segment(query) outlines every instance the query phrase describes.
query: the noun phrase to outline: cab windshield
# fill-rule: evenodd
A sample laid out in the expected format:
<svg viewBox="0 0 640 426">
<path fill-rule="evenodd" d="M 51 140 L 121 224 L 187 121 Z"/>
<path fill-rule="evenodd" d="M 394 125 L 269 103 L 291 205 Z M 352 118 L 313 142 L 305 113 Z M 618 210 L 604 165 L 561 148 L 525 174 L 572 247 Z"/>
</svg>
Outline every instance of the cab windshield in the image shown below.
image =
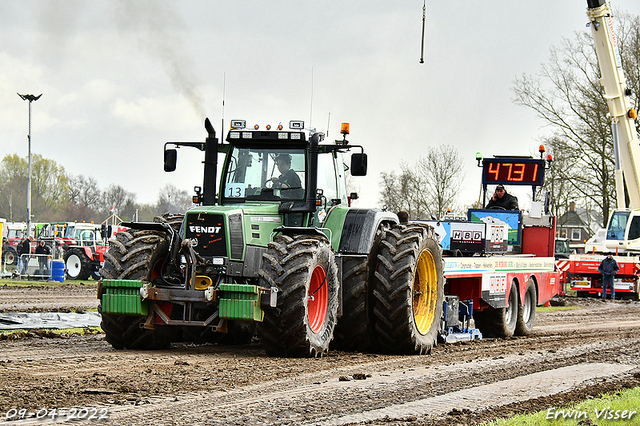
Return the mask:
<svg viewBox="0 0 640 426">
<path fill-rule="evenodd" d="M 625 236 L 625 232 L 627 225 L 629 214 L 629 212 L 615 212 L 612 216 L 608 227 L 606 236 L 607 240 L 624 240 Z"/>
<path fill-rule="evenodd" d="M 224 198 L 242 200 L 303 200 L 305 196 L 305 177 L 306 165 L 304 149 L 254 148 L 234 147 L 227 165 L 224 176 Z"/>
<path fill-rule="evenodd" d="M 100 232 L 95 229 L 88 229 L 76 228 L 73 237 L 79 245 L 84 246 L 103 245 L 103 240 Z"/>
</svg>

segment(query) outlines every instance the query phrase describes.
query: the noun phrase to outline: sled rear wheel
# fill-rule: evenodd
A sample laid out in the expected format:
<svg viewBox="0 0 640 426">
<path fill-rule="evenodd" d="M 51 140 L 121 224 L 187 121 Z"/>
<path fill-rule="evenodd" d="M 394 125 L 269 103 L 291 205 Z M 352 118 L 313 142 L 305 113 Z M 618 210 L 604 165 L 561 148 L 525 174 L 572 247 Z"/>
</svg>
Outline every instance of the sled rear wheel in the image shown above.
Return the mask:
<svg viewBox="0 0 640 426">
<path fill-rule="evenodd" d="M 517 285 L 516 281 L 512 281 L 511 284 L 507 306 L 503 308 L 490 308 L 476 314 L 474 313 L 475 323 L 482 333 L 484 337 L 498 337 L 505 338 L 513 336 L 516 328 L 519 307 L 518 298 Z"/>
<path fill-rule="evenodd" d="M 537 301 L 535 286 L 533 279 L 529 278 L 526 289 L 523 304 L 518 306 L 518 314 L 515 332 L 514 333 L 515 335 L 524 336 L 528 335 L 532 330 L 534 324 Z"/>
</svg>

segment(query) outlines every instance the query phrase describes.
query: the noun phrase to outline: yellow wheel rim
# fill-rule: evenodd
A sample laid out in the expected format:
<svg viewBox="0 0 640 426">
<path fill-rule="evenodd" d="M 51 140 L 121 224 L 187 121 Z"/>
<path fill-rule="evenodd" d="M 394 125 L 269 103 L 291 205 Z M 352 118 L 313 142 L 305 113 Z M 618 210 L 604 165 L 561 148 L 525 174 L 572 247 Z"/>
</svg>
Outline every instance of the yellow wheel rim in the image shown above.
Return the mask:
<svg viewBox="0 0 640 426">
<path fill-rule="evenodd" d="M 438 292 L 438 275 L 436 265 L 432 253 L 425 249 L 420 255 L 416 269 L 413 286 L 413 313 L 416 326 L 419 332 L 424 335 L 430 330 L 435 318 L 436 307 Z"/>
</svg>

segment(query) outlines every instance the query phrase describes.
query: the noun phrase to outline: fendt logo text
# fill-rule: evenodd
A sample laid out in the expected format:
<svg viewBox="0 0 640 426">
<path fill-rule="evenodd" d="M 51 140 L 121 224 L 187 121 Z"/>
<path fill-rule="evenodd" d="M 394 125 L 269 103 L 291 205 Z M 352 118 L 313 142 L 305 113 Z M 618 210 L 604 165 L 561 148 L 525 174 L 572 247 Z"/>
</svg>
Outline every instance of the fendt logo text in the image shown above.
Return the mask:
<svg viewBox="0 0 640 426">
<path fill-rule="evenodd" d="M 220 226 L 189 226 L 189 228 L 190 232 L 195 233 L 201 234 L 204 233 L 212 234 L 216 234 L 220 232 L 221 228 Z"/>
</svg>

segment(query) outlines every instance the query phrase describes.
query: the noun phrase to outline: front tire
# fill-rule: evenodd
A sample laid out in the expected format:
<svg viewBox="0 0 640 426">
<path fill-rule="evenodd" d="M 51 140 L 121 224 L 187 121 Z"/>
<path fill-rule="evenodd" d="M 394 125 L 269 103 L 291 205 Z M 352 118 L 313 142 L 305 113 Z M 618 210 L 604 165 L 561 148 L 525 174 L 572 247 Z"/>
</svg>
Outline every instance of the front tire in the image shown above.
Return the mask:
<svg viewBox="0 0 640 426">
<path fill-rule="evenodd" d="M 125 279 L 151 281 L 159 275 L 164 261 L 168 257 L 169 245 L 165 234 L 153 231 L 131 229 L 118 233 L 110 242 L 110 246 L 104 256 L 105 259 L 101 274 L 104 279 Z M 114 348 L 119 349 L 125 348 L 134 349 L 160 349 L 168 347 L 174 337 L 172 327 L 166 326 L 159 326 L 154 330 L 140 328 L 147 318 L 143 316 L 138 316 L 111 314 L 103 312 L 101 303 L 98 308 L 102 315 L 101 327 L 105 333 L 106 339 Z"/>
<path fill-rule="evenodd" d="M 263 266 L 260 272 L 260 285 L 267 288 L 278 288 L 277 306 L 266 310 L 263 322 L 259 323 L 257 329 L 261 344 L 269 356 L 300 357 L 321 356 L 328 350 L 336 323 L 337 315 L 339 286 L 335 256 L 327 239 L 317 235 L 277 235 L 270 244 L 263 258 Z"/>
<path fill-rule="evenodd" d="M 374 276 L 374 290 L 375 304 L 374 309 L 376 337 L 380 348 L 387 352 L 403 354 L 420 354 L 429 353 L 436 344 L 443 307 L 444 283 L 442 249 L 432 227 L 427 225 L 410 224 L 394 226 L 387 231 L 381 243 Z"/>
<path fill-rule="evenodd" d="M 529 278 L 526 288 L 523 304 L 518 306 L 518 314 L 516 328 L 514 334 L 520 336 L 525 336 L 531 333 L 535 319 L 535 315 L 537 303 L 537 298 L 535 284 L 532 278 Z"/>
<path fill-rule="evenodd" d="M 64 256 L 65 266 L 68 278 L 75 280 L 83 280 L 88 279 L 93 269 L 91 261 L 82 248 L 75 247 L 68 249 Z"/>
</svg>

